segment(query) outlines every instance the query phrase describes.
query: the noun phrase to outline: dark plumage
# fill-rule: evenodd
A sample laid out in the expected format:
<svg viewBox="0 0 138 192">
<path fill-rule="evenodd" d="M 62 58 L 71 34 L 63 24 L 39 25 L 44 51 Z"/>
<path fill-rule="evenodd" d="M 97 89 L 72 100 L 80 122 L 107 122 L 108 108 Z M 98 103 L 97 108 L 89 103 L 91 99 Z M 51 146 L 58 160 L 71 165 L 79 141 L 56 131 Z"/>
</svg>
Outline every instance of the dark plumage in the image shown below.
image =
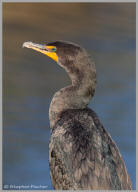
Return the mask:
<svg viewBox="0 0 138 192">
<path fill-rule="evenodd" d="M 117 147 L 113 141 L 100 122 L 95 112 L 88 108 L 84 109 L 69 109 L 62 113 L 61 112 L 60 118 L 52 130 L 49 148 L 49 157 L 52 182 L 55 189 L 89 189 L 107 190 L 112 189 L 116 190 L 127 189 L 131 189 L 131 182 L 129 177 L 124 163 Z"/>
<path fill-rule="evenodd" d="M 96 85 L 96 71 L 94 63 L 90 59 L 84 49 L 77 45 L 69 42 L 58 41 L 53 43 L 49 43 L 45 46 L 26 42 L 24 46 L 37 50 L 53 58 L 57 61 L 57 63 L 65 69 L 69 75 L 72 81 L 72 85 L 61 89 L 54 96 L 50 105 L 49 113 L 51 132 L 51 136 L 49 146 L 49 155 L 50 171 L 53 187 L 58 190 L 69 189 L 80 189 L 117 190 L 128 190 L 132 189 L 130 179 L 123 160 L 117 147 L 99 120 L 95 112 L 87 107 L 95 91 Z M 52 56 L 52 47 L 54 47 L 55 52 Z"/>
</svg>

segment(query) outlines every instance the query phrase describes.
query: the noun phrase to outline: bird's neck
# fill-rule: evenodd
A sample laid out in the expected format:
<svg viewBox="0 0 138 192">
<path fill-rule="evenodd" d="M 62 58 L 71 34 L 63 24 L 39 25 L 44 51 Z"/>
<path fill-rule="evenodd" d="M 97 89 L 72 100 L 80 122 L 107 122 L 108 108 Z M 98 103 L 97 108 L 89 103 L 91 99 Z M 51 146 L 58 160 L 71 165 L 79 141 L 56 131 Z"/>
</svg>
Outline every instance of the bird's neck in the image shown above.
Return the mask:
<svg viewBox="0 0 138 192">
<path fill-rule="evenodd" d="M 70 77 L 72 81 L 72 85 L 66 87 L 61 89 L 57 92 L 55 94 L 51 102 L 49 111 L 50 127 L 53 128 L 55 124 L 59 119 L 60 113 L 68 109 L 82 109 L 86 108 L 89 103 L 91 99 L 94 94 L 96 85 L 96 73 L 95 68 L 91 67 L 87 70 L 86 70 L 81 73 L 80 74 L 77 70 L 76 73 L 76 74 L 70 72 L 66 70 L 69 74 Z"/>
</svg>

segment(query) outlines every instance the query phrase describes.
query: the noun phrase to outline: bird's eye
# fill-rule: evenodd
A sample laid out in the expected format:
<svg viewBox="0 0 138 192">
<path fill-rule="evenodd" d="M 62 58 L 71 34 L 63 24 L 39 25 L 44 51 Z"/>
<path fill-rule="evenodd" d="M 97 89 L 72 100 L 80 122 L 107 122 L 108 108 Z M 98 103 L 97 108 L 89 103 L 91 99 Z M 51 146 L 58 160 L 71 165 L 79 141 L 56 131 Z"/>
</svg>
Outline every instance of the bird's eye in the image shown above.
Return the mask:
<svg viewBox="0 0 138 192">
<path fill-rule="evenodd" d="M 52 48 L 52 51 L 55 52 L 56 50 L 56 48 Z"/>
</svg>

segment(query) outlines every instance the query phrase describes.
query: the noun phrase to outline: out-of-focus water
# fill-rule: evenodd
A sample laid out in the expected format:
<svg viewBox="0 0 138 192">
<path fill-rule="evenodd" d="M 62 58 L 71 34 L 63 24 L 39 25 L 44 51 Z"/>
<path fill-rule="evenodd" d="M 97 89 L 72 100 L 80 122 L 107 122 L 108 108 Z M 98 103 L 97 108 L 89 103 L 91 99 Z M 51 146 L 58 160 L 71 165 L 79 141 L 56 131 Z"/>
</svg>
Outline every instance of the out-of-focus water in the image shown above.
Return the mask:
<svg viewBox="0 0 138 192">
<path fill-rule="evenodd" d="M 94 58 L 97 70 L 97 79 L 98 83 L 95 95 L 89 106 L 95 110 L 104 126 L 112 136 L 120 150 L 131 178 L 134 190 L 136 187 L 136 116 L 135 110 L 136 100 L 136 83 L 135 38 L 135 3 L 39 3 L 3 3 L 3 184 L 5 188 L 10 189 L 23 185 L 25 189 L 52 189 L 49 171 L 48 156 L 48 146 L 50 135 L 48 112 L 50 102 L 53 95 L 56 91 L 70 83 L 70 81 L 65 71 L 49 58 L 41 54 L 28 49 L 22 49 L 23 42 L 28 41 L 32 41 L 38 43 L 44 43 L 61 39 L 75 42 L 86 48 L 90 56 Z"/>
</svg>

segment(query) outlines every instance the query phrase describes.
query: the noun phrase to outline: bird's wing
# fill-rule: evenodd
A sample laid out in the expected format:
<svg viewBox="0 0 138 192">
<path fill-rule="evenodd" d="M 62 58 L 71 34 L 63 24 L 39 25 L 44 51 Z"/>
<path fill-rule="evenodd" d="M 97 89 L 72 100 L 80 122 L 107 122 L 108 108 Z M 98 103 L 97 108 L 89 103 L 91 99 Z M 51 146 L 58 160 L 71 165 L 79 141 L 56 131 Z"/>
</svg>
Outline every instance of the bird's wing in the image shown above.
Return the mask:
<svg viewBox="0 0 138 192">
<path fill-rule="evenodd" d="M 72 143 L 68 141 L 70 140 L 68 139 L 66 139 L 64 125 L 57 125 L 55 130 L 53 131 L 50 139 L 49 148 L 49 154 L 50 172 L 52 182 L 54 189 L 61 190 L 74 189 L 75 183 L 73 182 L 72 171 L 72 166 L 73 161 L 72 154 Z"/>
<path fill-rule="evenodd" d="M 106 181 L 107 177 L 110 184 L 110 189 L 117 189 L 128 190 L 132 190 L 132 184 L 128 173 L 124 162 L 122 157 L 117 146 L 113 140 L 110 135 L 103 126 L 100 121 L 97 115 L 94 111 L 90 110 L 89 111 L 93 119 L 95 126 L 96 129 L 100 135 L 101 141 L 101 145 L 100 147 L 101 151 L 100 153 L 102 158 L 103 164 L 100 162 L 104 167 L 103 172 L 102 171 L 103 178 L 105 177 L 105 180 Z M 105 171 L 105 176 L 104 175 L 103 173 L 104 173 Z M 107 171 L 108 169 L 108 173 Z"/>
<path fill-rule="evenodd" d="M 100 123 L 93 114 L 89 113 L 86 111 L 79 111 L 72 115 L 69 113 L 62 117 L 55 127 L 52 133 L 49 146 L 50 150 L 49 154 L 50 160 L 50 166 L 52 182 L 55 189 L 102 189 L 131 189 L 129 186 L 129 178 L 125 166 L 118 150 L 116 146 L 108 134 Z"/>
</svg>

